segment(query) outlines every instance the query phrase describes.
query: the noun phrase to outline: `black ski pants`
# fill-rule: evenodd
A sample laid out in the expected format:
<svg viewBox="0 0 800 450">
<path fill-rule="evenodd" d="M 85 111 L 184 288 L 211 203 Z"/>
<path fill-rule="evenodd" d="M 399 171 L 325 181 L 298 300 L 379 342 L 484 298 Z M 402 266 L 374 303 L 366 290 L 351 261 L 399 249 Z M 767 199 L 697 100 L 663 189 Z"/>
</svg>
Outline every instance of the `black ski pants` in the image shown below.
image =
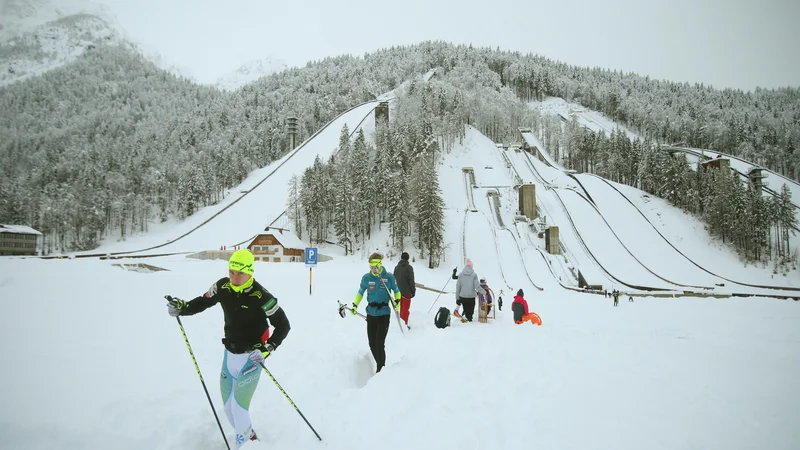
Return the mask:
<svg viewBox="0 0 800 450">
<path fill-rule="evenodd" d="M 464 315 L 470 323 L 473 319 L 474 311 L 476 302 L 476 298 L 467 298 L 459 297 L 460 302 L 464 309 Z"/>
<path fill-rule="evenodd" d="M 385 366 L 386 357 L 385 348 L 385 340 L 388 333 L 390 321 L 390 315 L 378 316 L 367 315 L 367 330 L 369 346 L 377 365 L 377 373 Z"/>
</svg>

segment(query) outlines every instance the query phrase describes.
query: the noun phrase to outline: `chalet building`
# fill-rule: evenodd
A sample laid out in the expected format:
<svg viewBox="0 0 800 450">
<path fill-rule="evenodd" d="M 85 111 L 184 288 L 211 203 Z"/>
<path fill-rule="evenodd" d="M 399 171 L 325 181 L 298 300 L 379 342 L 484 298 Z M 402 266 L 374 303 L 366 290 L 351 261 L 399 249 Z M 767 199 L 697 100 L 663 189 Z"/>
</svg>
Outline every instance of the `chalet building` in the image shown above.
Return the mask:
<svg viewBox="0 0 800 450">
<path fill-rule="evenodd" d="M 36 255 L 39 239 L 42 233 L 30 227 L 21 225 L 12 225 L 0 224 L 0 255 Z"/>
<path fill-rule="evenodd" d="M 247 247 L 253 254 L 256 261 L 273 262 L 305 262 L 305 249 L 309 244 L 303 242 L 295 235 L 289 231 L 277 229 L 271 229 L 256 236 L 253 240 Z"/>
</svg>

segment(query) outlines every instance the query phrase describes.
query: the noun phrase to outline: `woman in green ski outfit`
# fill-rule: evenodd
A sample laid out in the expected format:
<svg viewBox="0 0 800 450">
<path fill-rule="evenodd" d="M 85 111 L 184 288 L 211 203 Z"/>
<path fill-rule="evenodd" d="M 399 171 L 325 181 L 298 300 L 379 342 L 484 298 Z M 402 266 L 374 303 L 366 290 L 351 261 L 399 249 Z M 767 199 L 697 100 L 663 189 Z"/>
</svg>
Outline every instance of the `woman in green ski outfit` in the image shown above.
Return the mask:
<svg viewBox="0 0 800 450">
<path fill-rule="evenodd" d="M 203 295 L 188 302 L 170 297 L 167 310 L 172 317 L 197 314 L 219 303 L 223 309 L 225 325 L 223 343 L 225 350 L 220 378 L 220 387 L 226 415 L 236 433 L 234 445 L 237 449 L 250 440 L 256 440 L 249 413 L 249 405 L 256 388 L 261 371 L 259 364 L 280 345 L 290 330 L 290 322 L 275 298 L 253 278 L 254 268 L 254 256 L 246 248 L 233 253 L 229 261 L 228 277 L 219 280 Z M 270 333 L 270 321 L 275 331 Z"/>
</svg>

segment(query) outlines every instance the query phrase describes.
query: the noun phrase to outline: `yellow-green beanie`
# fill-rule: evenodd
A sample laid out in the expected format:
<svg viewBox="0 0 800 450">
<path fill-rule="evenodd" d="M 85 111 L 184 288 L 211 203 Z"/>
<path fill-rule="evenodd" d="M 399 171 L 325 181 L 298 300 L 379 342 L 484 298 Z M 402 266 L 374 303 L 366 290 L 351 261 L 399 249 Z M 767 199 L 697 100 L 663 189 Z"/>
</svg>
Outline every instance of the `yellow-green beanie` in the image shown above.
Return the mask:
<svg viewBox="0 0 800 450">
<path fill-rule="evenodd" d="M 248 249 L 241 249 L 234 252 L 229 259 L 229 269 L 239 271 L 251 275 L 254 273 L 254 256 Z"/>
</svg>

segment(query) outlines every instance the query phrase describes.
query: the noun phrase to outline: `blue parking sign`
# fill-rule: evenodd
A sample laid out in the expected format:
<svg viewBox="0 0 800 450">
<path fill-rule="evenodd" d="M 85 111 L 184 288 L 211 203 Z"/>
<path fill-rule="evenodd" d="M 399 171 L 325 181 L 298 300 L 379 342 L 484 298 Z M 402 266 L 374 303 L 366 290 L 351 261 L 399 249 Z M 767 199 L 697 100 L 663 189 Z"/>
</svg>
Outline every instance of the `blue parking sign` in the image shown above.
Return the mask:
<svg viewBox="0 0 800 450">
<path fill-rule="evenodd" d="M 317 248 L 305 248 L 305 264 L 308 265 L 316 265 L 318 260 L 318 253 Z"/>
</svg>

